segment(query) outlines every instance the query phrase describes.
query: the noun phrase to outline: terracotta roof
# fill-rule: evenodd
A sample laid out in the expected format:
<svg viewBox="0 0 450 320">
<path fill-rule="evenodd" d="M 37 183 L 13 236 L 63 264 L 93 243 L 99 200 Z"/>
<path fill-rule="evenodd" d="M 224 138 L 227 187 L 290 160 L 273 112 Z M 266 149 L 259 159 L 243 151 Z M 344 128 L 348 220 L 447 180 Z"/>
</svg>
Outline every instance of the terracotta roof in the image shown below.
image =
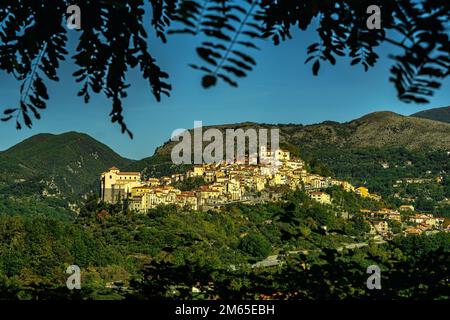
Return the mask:
<svg viewBox="0 0 450 320">
<path fill-rule="evenodd" d="M 208 186 L 202 185 L 204 186 L 200 186 L 198 189 L 199 191 L 204 192 L 219 192 L 211 189 L 210 190 L 210 186 Z"/>
<path fill-rule="evenodd" d="M 140 187 L 133 187 L 132 190 L 139 189 L 152 190 L 156 187 L 142 186 L 138 186 Z"/>
<path fill-rule="evenodd" d="M 322 192 L 316 191 L 318 192 L 312 192 L 309 194 L 314 195 L 321 195 L 325 194 L 329 195 L 327 193 L 323 192 Z"/>
<path fill-rule="evenodd" d="M 413 227 L 409 227 L 411 228 L 406 228 L 405 231 L 405 233 L 421 233 L 421 230 Z"/>
<path fill-rule="evenodd" d="M 195 193 L 193 192 L 182 192 L 178 195 L 176 196 L 178 197 L 195 197 Z"/>
<path fill-rule="evenodd" d="M 416 219 L 430 219 L 434 217 L 429 215 L 423 214 L 417 214 L 413 217 Z"/>
</svg>

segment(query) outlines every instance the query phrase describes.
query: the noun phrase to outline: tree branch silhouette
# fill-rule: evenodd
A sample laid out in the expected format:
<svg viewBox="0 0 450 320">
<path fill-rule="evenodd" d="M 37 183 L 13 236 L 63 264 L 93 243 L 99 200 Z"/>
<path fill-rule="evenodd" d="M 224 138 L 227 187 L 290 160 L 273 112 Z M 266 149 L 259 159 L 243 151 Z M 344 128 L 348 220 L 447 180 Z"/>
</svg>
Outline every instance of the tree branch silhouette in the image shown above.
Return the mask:
<svg viewBox="0 0 450 320">
<path fill-rule="evenodd" d="M 119 125 L 123 133 L 132 134 L 125 122 L 123 111 L 125 107 L 122 102 L 130 85 L 126 81 L 126 71 L 136 68 L 147 81 L 156 101 L 161 101 L 162 95 L 170 96 L 172 88 L 168 81 L 169 75 L 161 69 L 151 52 L 151 44 L 147 36 L 150 30 L 164 43 L 171 34 L 183 34 L 207 38 L 195 49 L 202 63 L 190 64 L 190 66 L 203 73 L 202 84 L 205 88 L 215 87 L 221 80 L 237 88 L 239 79 L 246 77 L 257 65 L 251 51 L 259 48 L 258 43 L 270 38 L 275 46 L 292 38 L 292 29 L 306 30 L 316 21 L 320 44 L 308 45 L 306 62 L 312 61 L 312 73 L 318 76 L 321 63 L 335 64 L 338 58 L 347 56 L 351 58 L 351 65 L 362 65 L 367 72 L 379 59 L 376 49 L 383 43 L 393 44 L 403 52 L 390 56 L 393 60 L 390 79 L 397 91 L 398 98 L 405 103 L 428 103 L 430 98 L 441 86 L 442 81 L 450 74 L 450 54 L 448 22 L 450 10 L 450 2 L 446 0 L 404 0 L 400 1 L 364 0 L 338 0 L 334 1 L 298 0 L 163 0 L 79 1 L 83 23 L 75 53 L 67 52 L 66 8 L 71 4 L 68 0 L 38 1 L 24 0 L 4 0 L 0 6 L 0 70 L 21 81 L 33 74 L 35 78 L 29 90 L 29 102 L 20 101 L 20 106 L 4 110 L 3 122 L 11 120 L 16 112 L 21 112 L 22 118 L 16 116 L 17 128 L 22 128 L 21 122 L 31 128 L 30 110 L 36 119 L 41 119 L 38 110 L 46 108 L 48 97 L 45 83 L 32 64 L 44 43 L 48 46 L 40 58 L 39 68 L 49 80 L 58 81 L 59 62 L 71 55 L 78 69 L 73 75 L 82 86 L 78 94 L 88 104 L 92 94 L 104 94 L 111 102 L 111 121 Z M 381 9 L 382 30 L 369 30 L 367 26 L 367 7 L 377 4 Z M 150 23 L 146 23 L 147 13 L 150 13 Z M 396 39 L 395 33 L 402 35 L 403 39 Z"/>
</svg>

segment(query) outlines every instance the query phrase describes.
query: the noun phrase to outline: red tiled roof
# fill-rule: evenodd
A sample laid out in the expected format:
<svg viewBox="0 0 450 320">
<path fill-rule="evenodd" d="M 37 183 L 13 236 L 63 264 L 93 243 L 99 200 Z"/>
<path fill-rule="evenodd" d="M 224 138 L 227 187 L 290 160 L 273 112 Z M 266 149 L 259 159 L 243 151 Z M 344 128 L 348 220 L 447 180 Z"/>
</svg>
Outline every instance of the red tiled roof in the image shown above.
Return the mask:
<svg viewBox="0 0 450 320">
<path fill-rule="evenodd" d="M 195 197 L 195 193 L 193 192 L 182 192 L 178 195 L 176 196 L 178 197 Z"/>
<path fill-rule="evenodd" d="M 138 186 L 140 187 L 133 187 L 132 190 L 137 189 L 139 189 L 152 190 L 156 187 L 142 186 Z"/>
</svg>

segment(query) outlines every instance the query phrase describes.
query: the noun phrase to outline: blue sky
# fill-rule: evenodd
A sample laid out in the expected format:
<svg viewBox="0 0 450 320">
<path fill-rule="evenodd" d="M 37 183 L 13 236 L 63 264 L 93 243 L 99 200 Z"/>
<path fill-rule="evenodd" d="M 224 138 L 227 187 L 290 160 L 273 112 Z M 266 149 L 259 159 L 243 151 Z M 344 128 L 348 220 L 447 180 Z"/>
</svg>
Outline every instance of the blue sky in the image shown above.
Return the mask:
<svg viewBox="0 0 450 320">
<path fill-rule="evenodd" d="M 322 66 L 319 77 L 312 77 L 310 64 L 305 65 L 306 47 L 315 40 L 316 35 L 309 31 L 294 34 L 294 39 L 275 47 L 269 42 L 261 44 L 262 50 L 252 53 L 258 63 L 256 70 L 240 81 L 237 89 L 222 83 L 217 87 L 205 91 L 200 84 L 202 74 L 188 67 L 189 63 L 198 62 L 194 48 L 202 39 L 184 36 L 171 36 L 167 45 L 154 39 L 151 50 L 161 67 L 170 74 L 173 87 L 172 96 L 158 104 L 153 97 L 146 82 L 142 80 L 137 72 L 131 71 L 128 80 L 132 85 L 129 91 L 129 96 L 124 102 L 126 122 L 135 135 L 133 140 L 120 133 L 119 127 L 109 122 L 110 102 L 102 96 L 94 97 L 87 106 L 76 94 L 80 87 L 71 76 L 76 66 L 69 60 L 60 69 L 61 82 L 55 83 L 48 82 L 50 98 L 47 109 L 42 114 L 42 120 L 35 121 L 32 129 L 15 130 L 14 123 L 0 123 L 0 150 L 4 150 L 28 137 L 40 133 L 61 133 L 69 131 L 84 132 L 106 144 L 125 157 L 138 159 L 152 155 L 155 148 L 170 138 L 172 131 L 178 128 L 192 128 L 195 120 L 200 120 L 206 125 L 251 121 L 269 123 L 295 123 L 308 124 L 331 120 L 343 122 L 352 120 L 370 112 L 388 110 L 407 115 L 425 109 L 450 105 L 450 80 L 446 81 L 442 89 L 433 97 L 429 105 L 415 105 L 402 103 L 397 98 L 393 85 L 388 82 L 391 61 L 387 57 L 390 47 L 381 47 L 378 51 L 381 57 L 376 67 L 365 73 L 360 66 L 352 67 L 346 59 L 338 61 L 336 66 Z M 7 75 L 0 73 L 1 110 L 16 105 L 19 98 L 19 84 Z M 69 31 L 73 48 L 76 31 Z"/>
</svg>

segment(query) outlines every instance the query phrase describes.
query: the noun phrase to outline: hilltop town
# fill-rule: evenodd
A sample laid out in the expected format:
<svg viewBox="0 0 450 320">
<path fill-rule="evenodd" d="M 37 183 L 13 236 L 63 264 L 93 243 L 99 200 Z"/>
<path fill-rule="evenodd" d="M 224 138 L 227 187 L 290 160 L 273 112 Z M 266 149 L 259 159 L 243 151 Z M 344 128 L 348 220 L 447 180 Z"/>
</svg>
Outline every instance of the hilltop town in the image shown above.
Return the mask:
<svg viewBox="0 0 450 320">
<path fill-rule="evenodd" d="M 311 199 L 325 205 L 333 205 L 333 198 L 326 191 L 329 187 L 337 186 L 348 192 L 352 192 L 361 197 L 379 202 L 383 200 L 380 195 L 370 193 L 365 186 L 355 187 L 349 182 L 326 177 L 309 172 L 303 160 L 292 156 L 288 150 L 280 149 L 270 151 L 262 147 L 254 165 L 247 157 L 246 161 L 229 163 L 225 162 L 209 164 L 196 165 L 190 170 L 183 174 L 179 173 L 164 177 L 143 179 L 140 172 L 121 172 L 119 168 L 113 167 L 101 174 L 101 201 L 112 204 L 126 201 L 130 210 L 140 213 L 146 213 L 160 205 L 173 205 L 181 209 L 205 211 L 212 210 L 219 210 L 228 204 L 237 203 L 255 204 L 280 200 L 283 194 L 290 190 L 302 189 L 309 195 Z M 360 214 L 369 224 L 371 228 L 371 233 L 383 236 L 391 234 L 390 222 L 394 221 L 399 223 L 406 222 L 403 232 L 411 234 L 419 234 L 423 232 L 436 232 L 443 229 L 444 219 L 435 217 L 430 214 L 423 214 L 414 211 L 414 207 L 410 205 L 402 205 L 397 210 L 385 208 L 375 211 L 361 209 Z M 199 179 L 205 183 L 192 190 L 184 191 L 177 188 L 176 184 L 191 179 Z M 408 219 L 402 219 L 402 213 L 407 214 Z"/>
</svg>

